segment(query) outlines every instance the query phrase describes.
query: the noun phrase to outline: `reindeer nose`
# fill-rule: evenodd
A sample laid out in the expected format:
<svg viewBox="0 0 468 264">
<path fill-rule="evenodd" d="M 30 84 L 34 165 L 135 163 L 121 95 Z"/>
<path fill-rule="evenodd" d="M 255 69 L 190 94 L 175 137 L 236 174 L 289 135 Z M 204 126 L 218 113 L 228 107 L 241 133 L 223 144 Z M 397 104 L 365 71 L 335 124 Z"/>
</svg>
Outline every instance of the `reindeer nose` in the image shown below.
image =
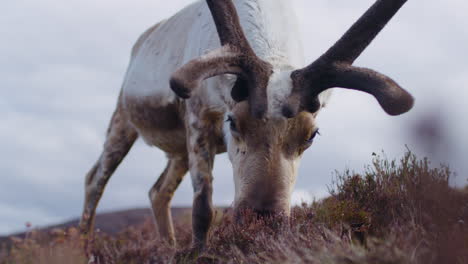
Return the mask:
<svg viewBox="0 0 468 264">
<path fill-rule="evenodd" d="M 252 211 L 255 217 L 258 218 L 274 218 L 280 215 L 282 215 L 281 211 L 276 210 L 260 209 L 253 209 Z"/>
<path fill-rule="evenodd" d="M 252 201 L 243 201 L 237 204 L 235 210 L 236 220 L 244 221 L 241 219 L 258 218 L 280 218 L 289 214 L 289 207 L 285 204 L 274 201 L 266 202 L 262 202 L 258 200 Z"/>
<path fill-rule="evenodd" d="M 273 216 L 280 214 L 276 211 L 271 210 L 267 210 L 259 209 L 261 210 L 255 209 L 253 211 L 257 216 L 264 217 L 275 217 Z"/>
<path fill-rule="evenodd" d="M 239 225 L 247 225 L 253 222 L 261 225 L 258 227 L 264 227 L 271 228 L 275 230 L 284 227 L 288 227 L 287 223 L 289 222 L 289 218 L 287 217 L 287 213 L 280 210 L 272 210 L 237 208 L 234 214 L 235 223 Z"/>
</svg>

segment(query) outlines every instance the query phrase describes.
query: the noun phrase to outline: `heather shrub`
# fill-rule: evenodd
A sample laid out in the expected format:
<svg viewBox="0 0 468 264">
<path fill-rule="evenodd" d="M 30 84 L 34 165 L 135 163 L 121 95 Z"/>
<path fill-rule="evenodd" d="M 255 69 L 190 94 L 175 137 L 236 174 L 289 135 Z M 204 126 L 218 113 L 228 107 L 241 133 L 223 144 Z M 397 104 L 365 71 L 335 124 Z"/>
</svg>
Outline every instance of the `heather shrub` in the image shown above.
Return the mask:
<svg viewBox="0 0 468 264">
<path fill-rule="evenodd" d="M 87 259 L 83 250 L 85 242 L 80 236 L 79 231 L 75 228 L 71 228 L 68 230 L 54 230 L 47 234 L 35 231 L 32 231 L 27 234 L 25 238 L 12 237 L 10 245 L 3 245 L 2 253 L 0 255 L 0 263 L 11 264 L 15 263 L 28 264 L 60 264 L 64 263 L 75 264 L 87 264 Z"/>
<path fill-rule="evenodd" d="M 277 218 L 260 217 L 246 210 L 242 215 L 243 225 L 236 224 L 230 210 L 217 213 L 206 249 L 201 253 L 190 249 L 191 232 L 190 215 L 176 219 L 177 247 L 172 247 L 160 240 L 156 234 L 151 220 L 128 228 L 117 235 L 111 236 L 98 231 L 92 239 L 81 237 L 75 229 L 57 230 L 51 233 L 31 232 L 24 238 L 13 238 L 7 246 L 0 250 L 0 264 L 21 263 L 111 263 L 305 263 L 370 263 L 468 263 L 468 188 L 458 189 L 450 187 L 449 182 L 452 175 L 447 166 L 432 167 L 427 159 L 418 160 L 412 153 L 406 153 L 400 161 L 391 161 L 376 155 L 372 164 L 361 174 L 348 171 L 337 173 L 329 189 L 330 197 L 294 208 L 288 222 Z"/>
</svg>

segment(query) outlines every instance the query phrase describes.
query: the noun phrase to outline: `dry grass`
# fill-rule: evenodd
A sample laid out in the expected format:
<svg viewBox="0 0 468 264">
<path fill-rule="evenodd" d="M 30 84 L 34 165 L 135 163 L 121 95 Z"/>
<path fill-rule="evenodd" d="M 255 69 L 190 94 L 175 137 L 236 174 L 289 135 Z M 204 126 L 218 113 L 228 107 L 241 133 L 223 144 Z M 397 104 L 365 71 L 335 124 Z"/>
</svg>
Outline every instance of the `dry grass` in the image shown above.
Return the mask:
<svg viewBox="0 0 468 264">
<path fill-rule="evenodd" d="M 260 219 L 246 211 L 245 217 L 252 220 L 247 225 L 239 226 L 234 224 L 229 213 L 221 215 L 212 229 L 208 247 L 200 256 L 190 251 L 190 219 L 180 219 L 177 228 L 179 247 L 172 248 L 157 239 L 151 221 L 127 230 L 114 237 L 98 233 L 89 245 L 88 253 L 93 255 L 94 263 L 166 263 L 170 262 L 187 263 L 386 263 L 468 263 L 468 189 L 462 190 L 453 189 L 448 184 L 451 174 L 447 167 L 431 168 L 428 160 L 418 160 L 409 152 L 400 162 L 390 162 L 376 156 L 374 162 L 362 176 L 348 171 L 337 175 L 330 189 L 331 196 L 325 200 L 294 208 L 289 224 L 279 226 L 274 219 Z M 80 264 L 89 263 L 83 250 L 85 241 L 73 228 L 66 231 L 56 230 L 54 234 L 31 233 L 25 240 L 13 239 L 13 247 L 0 251 L 0 264 L 21 263 L 53 264 L 58 263 Z"/>
</svg>

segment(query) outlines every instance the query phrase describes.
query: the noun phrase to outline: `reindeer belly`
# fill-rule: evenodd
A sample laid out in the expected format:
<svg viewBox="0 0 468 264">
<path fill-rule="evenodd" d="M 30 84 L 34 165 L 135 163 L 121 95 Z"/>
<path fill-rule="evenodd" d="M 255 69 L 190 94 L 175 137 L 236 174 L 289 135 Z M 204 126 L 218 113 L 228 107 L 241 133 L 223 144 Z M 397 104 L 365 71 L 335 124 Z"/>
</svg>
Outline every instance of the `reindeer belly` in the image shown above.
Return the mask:
<svg viewBox="0 0 468 264">
<path fill-rule="evenodd" d="M 134 126 L 147 144 L 158 147 L 169 155 L 186 154 L 186 135 L 183 117 L 185 110 L 184 103 L 178 100 L 167 104 L 162 103 L 159 97 L 136 97 L 124 95 L 123 102 L 130 121 Z"/>
</svg>

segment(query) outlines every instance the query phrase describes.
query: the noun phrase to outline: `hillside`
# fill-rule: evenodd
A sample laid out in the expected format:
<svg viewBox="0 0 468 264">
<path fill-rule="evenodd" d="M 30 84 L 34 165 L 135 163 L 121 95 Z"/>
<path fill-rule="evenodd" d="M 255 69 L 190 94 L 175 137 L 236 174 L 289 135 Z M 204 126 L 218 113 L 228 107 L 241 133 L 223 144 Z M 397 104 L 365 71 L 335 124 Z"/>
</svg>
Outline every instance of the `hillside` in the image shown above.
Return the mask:
<svg viewBox="0 0 468 264">
<path fill-rule="evenodd" d="M 95 228 L 100 230 L 102 232 L 111 235 L 115 235 L 129 227 L 143 224 L 147 220 L 151 218 L 151 211 L 147 208 L 141 208 L 139 209 L 133 209 L 97 214 L 95 222 Z M 60 229 L 66 230 L 72 227 L 77 227 L 80 219 L 75 219 L 64 223 L 48 226 L 49 227 L 40 228 L 39 232 L 49 232 Z M 191 214 L 191 208 L 172 208 L 172 214 L 175 219 L 182 217 L 185 217 Z M 0 236 L 0 244 L 9 242 L 10 241 L 9 237 L 25 238 L 27 234 L 25 233 L 17 233 L 6 236 Z"/>
<path fill-rule="evenodd" d="M 367 263 L 414 263 L 429 264 L 450 263 L 463 264 L 468 263 L 468 189 L 453 189 L 449 184 L 451 173 L 447 167 L 433 168 L 427 159 L 419 160 L 408 152 L 400 161 L 389 161 L 376 157 L 372 165 L 361 175 L 349 171 L 336 175 L 331 187 L 329 198 L 293 209 L 289 224 L 279 224 L 277 219 L 260 218 L 249 212 L 244 212 L 249 224 L 237 225 L 229 212 L 219 213 L 212 229 L 207 247 L 202 253 L 190 250 L 190 214 L 181 214 L 176 219 L 178 246 L 173 248 L 158 239 L 150 220 L 124 228 L 122 232 L 114 233 L 121 228 L 110 229 L 110 233 L 100 232 L 88 242 L 73 227 L 62 230 L 54 230 L 46 236 L 44 232 L 33 232 L 24 239 L 16 238 L 12 240 L 13 246 L 0 252 L 0 264 L 23 263 L 55 264 L 118 263 L 276 263 L 328 263 L 332 264 Z M 114 220 L 119 214 L 107 216 L 110 222 L 122 223 L 115 226 L 128 226 L 136 218 L 126 217 L 124 212 L 120 220 Z M 87 256 L 91 256 L 93 261 L 89 262 Z"/>
</svg>

